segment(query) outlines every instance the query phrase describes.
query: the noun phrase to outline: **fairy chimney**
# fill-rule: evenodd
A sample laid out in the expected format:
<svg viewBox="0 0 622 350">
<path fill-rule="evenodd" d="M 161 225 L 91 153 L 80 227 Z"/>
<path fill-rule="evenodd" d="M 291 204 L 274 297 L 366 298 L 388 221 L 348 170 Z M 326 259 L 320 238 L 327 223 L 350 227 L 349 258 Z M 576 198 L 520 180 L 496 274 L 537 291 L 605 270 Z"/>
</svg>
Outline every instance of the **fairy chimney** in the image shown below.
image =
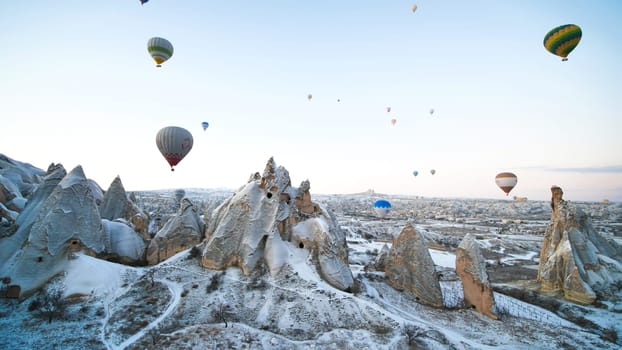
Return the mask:
<svg viewBox="0 0 622 350">
<path fill-rule="evenodd" d="M 493 319 L 498 319 L 495 309 L 495 301 L 488 277 L 485 260 L 476 241 L 471 234 L 467 234 L 462 241 L 456 250 L 456 273 L 461 279 L 463 288 L 465 305 L 474 307 L 479 312 Z"/>
</svg>

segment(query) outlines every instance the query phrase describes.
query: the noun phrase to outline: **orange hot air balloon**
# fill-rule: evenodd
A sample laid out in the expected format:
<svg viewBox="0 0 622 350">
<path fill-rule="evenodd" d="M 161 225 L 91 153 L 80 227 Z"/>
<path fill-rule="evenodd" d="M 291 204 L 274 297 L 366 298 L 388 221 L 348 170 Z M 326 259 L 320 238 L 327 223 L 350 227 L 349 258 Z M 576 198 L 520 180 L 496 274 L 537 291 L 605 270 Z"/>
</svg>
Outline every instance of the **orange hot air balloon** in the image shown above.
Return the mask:
<svg viewBox="0 0 622 350">
<path fill-rule="evenodd" d="M 398 119 L 394 118 L 392 119 L 391 120 L 391 124 L 394 126 L 396 124 L 397 120 Z"/>
<path fill-rule="evenodd" d="M 510 172 L 503 172 L 496 175 L 495 180 L 496 183 L 499 188 L 506 193 L 506 196 L 508 196 L 510 191 L 514 188 L 517 183 L 517 176 L 514 174 Z"/>
<path fill-rule="evenodd" d="M 156 144 L 159 150 L 171 167 L 171 171 L 174 171 L 174 167 L 189 153 L 193 145 L 193 138 L 191 133 L 187 130 L 183 128 L 175 126 L 170 126 L 161 129 L 156 136 Z"/>
</svg>

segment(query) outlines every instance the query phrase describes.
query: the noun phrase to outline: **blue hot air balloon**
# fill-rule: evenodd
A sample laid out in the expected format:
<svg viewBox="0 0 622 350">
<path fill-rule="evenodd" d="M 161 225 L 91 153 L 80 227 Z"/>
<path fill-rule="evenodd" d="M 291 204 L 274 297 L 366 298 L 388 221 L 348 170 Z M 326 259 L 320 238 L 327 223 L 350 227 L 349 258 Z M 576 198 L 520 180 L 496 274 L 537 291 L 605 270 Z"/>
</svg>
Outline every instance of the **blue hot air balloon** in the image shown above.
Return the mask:
<svg viewBox="0 0 622 350">
<path fill-rule="evenodd" d="M 381 199 L 382 200 L 377 200 L 374 204 L 373 208 L 377 215 L 382 219 L 386 217 L 390 211 L 391 209 L 391 205 L 389 201 Z"/>
<path fill-rule="evenodd" d="M 414 177 L 418 176 L 418 171 L 416 170 L 414 171 L 413 172 L 413 176 L 416 176 Z"/>
<path fill-rule="evenodd" d="M 202 127 L 204 131 L 209 127 L 209 123 L 205 121 L 201 123 Z"/>
</svg>

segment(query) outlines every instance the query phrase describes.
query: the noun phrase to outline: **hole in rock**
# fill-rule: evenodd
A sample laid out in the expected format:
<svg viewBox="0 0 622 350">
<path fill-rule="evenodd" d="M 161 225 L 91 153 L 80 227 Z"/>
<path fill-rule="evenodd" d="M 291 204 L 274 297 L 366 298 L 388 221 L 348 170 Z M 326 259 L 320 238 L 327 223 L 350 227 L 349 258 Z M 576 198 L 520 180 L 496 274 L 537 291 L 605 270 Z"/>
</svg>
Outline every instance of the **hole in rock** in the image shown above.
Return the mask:
<svg viewBox="0 0 622 350">
<path fill-rule="evenodd" d="M 300 249 L 304 248 L 304 243 L 302 242 L 299 243 L 299 248 L 302 248 Z"/>
</svg>

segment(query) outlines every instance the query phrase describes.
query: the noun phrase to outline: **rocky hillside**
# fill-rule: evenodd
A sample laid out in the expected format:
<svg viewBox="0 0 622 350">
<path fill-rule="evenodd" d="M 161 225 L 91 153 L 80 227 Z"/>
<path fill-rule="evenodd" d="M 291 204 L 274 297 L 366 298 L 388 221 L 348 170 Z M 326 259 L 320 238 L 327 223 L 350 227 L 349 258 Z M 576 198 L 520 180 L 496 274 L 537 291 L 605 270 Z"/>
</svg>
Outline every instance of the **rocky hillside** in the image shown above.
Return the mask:
<svg viewBox="0 0 622 350">
<path fill-rule="evenodd" d="M 604 241 L 615 247 L 616 236 L 610 231 L 599 232 L 585 217 L 568 210 L 561 222 L 562 201 L 551 209 L 550 203 L 409 198 L 384 196 L 395 204 L 387 218 L 375 218 L 370 206 L 379 195 L 312 196 L 309 180 L 294 188 L 287 170 L 270 158 L 262 172 L 254 172 L 238 190 L 176 190 L 126 193 L 119 177 L 105 190 L 87 178 L 81 166 L 67 173 L 59 163 L 44 171 L 3 156 L 0 165 L 3 216 L 0 227 L 0 291 L 6 298 L 0 299 L 0 345 L 4 348 L 104 348 L 108 349 L 233 348 L 297 349 L 374 348 L 384 349 L 581 348 L 616 348 L 620 346 L 622 298 L 615 273 L 607 273 L 609 283 L 605 289 L 593 288 L 596 298 L 586 305 L 573 303 L 550 291 L 539 292 L 543 266 L 549 263 L 540 252 L 549 251 L 548 237 L 572 237 L 578 230 L 591 239 L 575 241 L 591 247 L 580 255 L 584 265 L 573 265 L 594 281 L 604 281 L 604 274 L 594 274 L 596 260 L 617 267 L 618 255 L 605 255 Z M 605 221 L 620 216 L 614 204 L 588 204 L 600 210 L 600 226 L 613 226 Z"/>
</svg>

